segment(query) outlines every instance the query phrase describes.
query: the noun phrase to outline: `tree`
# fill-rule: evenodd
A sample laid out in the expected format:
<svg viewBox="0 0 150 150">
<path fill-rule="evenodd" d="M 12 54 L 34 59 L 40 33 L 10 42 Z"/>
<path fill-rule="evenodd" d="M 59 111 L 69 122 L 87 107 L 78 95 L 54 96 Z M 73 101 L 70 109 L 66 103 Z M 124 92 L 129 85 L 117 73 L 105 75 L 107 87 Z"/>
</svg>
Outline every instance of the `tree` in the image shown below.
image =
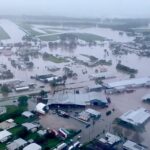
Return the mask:
<svg viewBox="0 0 150 150">
<path fill-rule="evenodd" d="M 8 94 L 10 91 L 9 87 L 5 84 L 1 86 L 1 92 L 4 94 Z"/>
<path fill-rule="evenodd" d="M 41 97 L 47 97 L 47 92 L 43 90 L 41 90 L 39 94 Z"/>
<path fill-rule="evenodd" d="M 26 96 L 21 96 L 18 98 L 18 102 L 19 104 L 17 105 L 22 106 L 27 106 L 28 104 L 28 97 Z"/>
</svg>

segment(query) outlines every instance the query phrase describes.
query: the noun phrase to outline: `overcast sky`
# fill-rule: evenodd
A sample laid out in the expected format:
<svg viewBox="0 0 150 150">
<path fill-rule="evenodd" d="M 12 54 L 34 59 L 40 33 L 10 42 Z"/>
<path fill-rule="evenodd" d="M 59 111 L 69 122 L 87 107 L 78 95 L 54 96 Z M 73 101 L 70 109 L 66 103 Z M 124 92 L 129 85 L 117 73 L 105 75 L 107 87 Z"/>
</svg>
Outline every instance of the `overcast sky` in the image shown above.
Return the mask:
<svg viewBox="0 0 150 150">
<path fill-rule="evenodd" d="M 130 18 L 137 17 L 149 17 L 150 19 L 150 0 L 0 0 L 0 14 L 5 15 L 14 14 L 14 15 L 18 14 L 19 15 L 45 15 L 58 16 L 79 17 L 132 17 Z"/>
</svg>

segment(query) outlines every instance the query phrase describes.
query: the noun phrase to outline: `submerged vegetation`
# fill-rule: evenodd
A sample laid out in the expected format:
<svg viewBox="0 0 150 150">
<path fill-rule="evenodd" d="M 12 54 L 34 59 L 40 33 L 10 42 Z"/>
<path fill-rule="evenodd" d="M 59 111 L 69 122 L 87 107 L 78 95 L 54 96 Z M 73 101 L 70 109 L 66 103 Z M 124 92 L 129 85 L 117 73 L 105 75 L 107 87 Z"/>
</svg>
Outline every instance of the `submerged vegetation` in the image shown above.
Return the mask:
<svg viewBox="0 0 150 150">
<path fill-rule="evenodd" d="M 116 69 L 125 73 L 131 74 L 135 74 L 139 71 L 138 70 L 130 68 L 130 67 L 123 65 L 120 63 L 118 63 L 116 67 Z"/>
<path fill-rule="evenodd" d="M 69 62 L 66 58 L 58 56 L 55 56 L 51 54 L 45 53 L 43 55 L 43 59 L 46 60 L 56 63 L 62 63 Z"/>
</svg>

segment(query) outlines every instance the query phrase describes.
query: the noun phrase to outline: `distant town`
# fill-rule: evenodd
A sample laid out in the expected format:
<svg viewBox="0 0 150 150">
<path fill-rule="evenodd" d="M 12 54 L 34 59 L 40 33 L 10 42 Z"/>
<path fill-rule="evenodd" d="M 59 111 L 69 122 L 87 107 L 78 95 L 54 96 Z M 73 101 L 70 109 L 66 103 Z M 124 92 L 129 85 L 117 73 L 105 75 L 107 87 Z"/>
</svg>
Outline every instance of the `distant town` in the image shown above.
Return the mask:
<svg viewBox="0 0 150 150">
<path fill-rule="evenodd" d="M 83 19 L 60 17 L 44 17 L 24 16 L 20 17 L 6 16 L 0 16 L 0 150 L 149 150 L 150 148 L 150 84 L 150 58 L 150 19 Z"/>
</svg>

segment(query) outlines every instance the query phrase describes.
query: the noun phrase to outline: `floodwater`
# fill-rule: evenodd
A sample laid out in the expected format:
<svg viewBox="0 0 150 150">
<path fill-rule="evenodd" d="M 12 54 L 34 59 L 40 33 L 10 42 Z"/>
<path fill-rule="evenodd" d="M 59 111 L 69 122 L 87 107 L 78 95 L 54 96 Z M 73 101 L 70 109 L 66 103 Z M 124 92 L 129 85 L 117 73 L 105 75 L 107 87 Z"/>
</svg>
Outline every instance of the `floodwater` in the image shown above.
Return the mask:
<svg viewBox="0 0 150 150">
<path fill-rule="evenodd" d="M 2 42 L 7 43 L 12 43 L 10 42 L 14 43 L 17 42 L 21 42 L 22 40 L 22 38 L 25 34 L 25 32 L 20 29 L 19 26 L 16 25 L 16 24 L 9 20 L 3 19 L 0 20 L 0 25 L 10 37 L 10 39 L 6 40 L 2 40 Z"/>
<path fill-rule="evenodd" d="M 149 70 L 150 59 L 146 57 L 140 57 L 135 54 L 131 54 L 120 56 L 116 56 L 112 55 L 111 51 L 109 48 L 109 42 L 105 42 L 104 47 L 98 45 L 94 47 L 90 47 L 86 46 L 82 47 L 78 47 L 72 50 L 60 49 L 60 48 L 51 50 L 47 47 L 40 50 L 41 53 L 47 52 L 54 55 L 59 54 L 57 55 L 72 57 L 76 56 L 79 59 L 86 61 L 89 60 L 85 57 L 80 55 L 82 54 L 91 55 L 96 57 L 100 59 L 112 60 L 112 66 L 103 66 L 109 71 L 107 72 L 116 76 L 116 79 L 110 79 L 110 81 L 125 79 L 129 78 L 129 75 L 121 73 L 116 70 L 116 65 L 120 59 L 122 64 L 126 65 L 130 67 L 138 70 L 137 77 L 144 77 L 150 75 L 150 68 Z M 16 79 L 19 79 L 25 81 L 25 83 L 37 83 L 36 81 L 31 79 L 30 76 L 42 74 L 52 73 L 45 68 L 48 66 L 56 66 L 61 68 L 61 69 L 53 74 L 58 75 L 62 75 L 63 73 L 62 69 L 64 66 L 68 65 L 74 72 L 78 74 L 78 80 L 68 79 L 66 87 L 70 88 L 79 87 L 81 86 L 86 87 L 89 85 L 94 85 L 95 83 L 89 80 L 89 75 L 95 73 L 95 69 L 100 70 L 100 65 L 96 67 L 89 68 L 82 65 L 76 64 L 72 64 L 73 62 L 71 61 L 67 63 L 62 63 L 58 64 L 48 61 L 43 61 L 42 57 L 36 58 L 30 58 L 34 64 L 34 68 L 30 70 L 19 70 L 11 66 L 9 58 L 13 59 L 16 58 L 15 54 L 10 56 L 6 56 L 2 53 L 0 56 L 0 64 L 6 64 L 8 68 L 14 73 Z M 150 111 L 150 105 L 142 103 L 141 98 L 144 94 L 150 93 L 150 89 L 137 89 L 134 93 L 130 94 L 111 95 L 112 102 L 115 108 L 119 112 L 117 115 L 120 115 L 125 112 L 131 109 L 137 109 L 138 107 L 142 107 L 146 108 Z M 133 37 L 129 37 L 125 34 L 122 36 L 119 35 L 119 31 L 115 31 L 108 29 L 88 28 L 90 29 L 77 29 L 76 32 L 91 33 L 106 37 L 107 38 L 111 38 L 115 41 L 120 42 L 128 42 L 133 40 Z M 0 24 L 9 34 L 11 38 L 10 40 L 6 40 L 6 42 L 21 42 L 22 36 L 26 34 L 18 28 L 19 27 L 10 21 L 6 20 L 0 20 Z M 141 135 L 144 139 L 142 143 L 150 147 L 149 141 L 150 137 L 150 123 L 148 122 L 145 127 L 145 131 Z M 82 72 L 83 68 L 87 70 L 87 74 L 83 74 Z M 105 49 L 108 49 L 109 55 L 105 55 Z M 103 92 L 98 95 L 101 97 L 105 96 Z M 12 51 L 16 51 L 15 47 Z M 42 28 L 39 25 L 38 28 Z M 116 116 L 114 117 L 120 117 Z M 71 32 L 73 31 L 68 31 Z"/>
</svg>

